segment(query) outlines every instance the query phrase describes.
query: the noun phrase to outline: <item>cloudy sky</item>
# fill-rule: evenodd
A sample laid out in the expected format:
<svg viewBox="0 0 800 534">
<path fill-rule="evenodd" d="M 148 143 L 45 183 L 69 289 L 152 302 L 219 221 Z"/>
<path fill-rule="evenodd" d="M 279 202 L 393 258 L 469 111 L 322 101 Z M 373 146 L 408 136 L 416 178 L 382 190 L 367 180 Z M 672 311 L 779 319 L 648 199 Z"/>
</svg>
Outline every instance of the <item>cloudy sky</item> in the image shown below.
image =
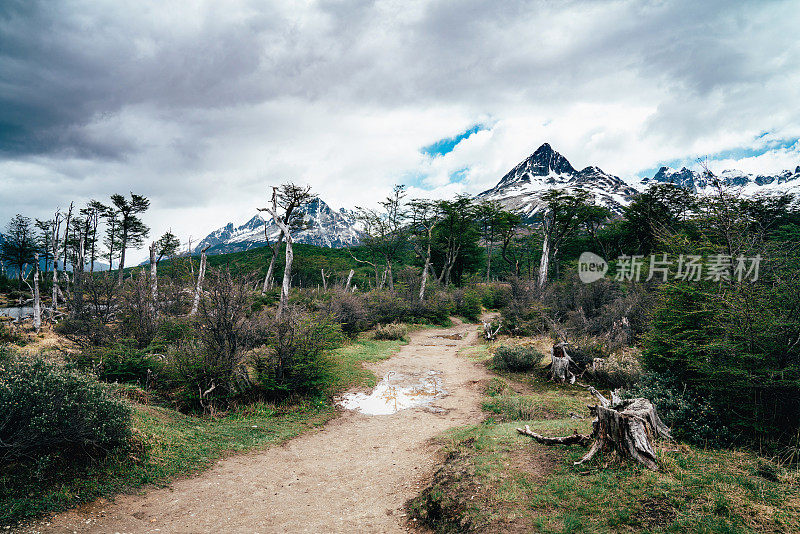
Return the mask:
<svg viewBox="0 0 800 534">
<path fill-rule="evenodd" d="M 288 1 L 63 1 L 1 0 L 0 5 L 0 226 L 18 212 L 41 218 L 68 204 L 132 190 L 153 200 L 146 219 L 157 235 L 167 229 L 195 240 L 230 221 L 243 222 L 265 201 L 268 186 L 290 180 L 307 183 L 334 208 L 372 205 L 396 183 L 406 183 L 417 197 L 484 191 L 543 142 L 549 142 L 578 168 L 593 164 L 629 180 L 652 174 L 661 164 L 696 166 L 697 158 L 708 157 L 712 168 L 770 172 L 800 166 L 800 1 L 553 1 Z"/>
</svg>

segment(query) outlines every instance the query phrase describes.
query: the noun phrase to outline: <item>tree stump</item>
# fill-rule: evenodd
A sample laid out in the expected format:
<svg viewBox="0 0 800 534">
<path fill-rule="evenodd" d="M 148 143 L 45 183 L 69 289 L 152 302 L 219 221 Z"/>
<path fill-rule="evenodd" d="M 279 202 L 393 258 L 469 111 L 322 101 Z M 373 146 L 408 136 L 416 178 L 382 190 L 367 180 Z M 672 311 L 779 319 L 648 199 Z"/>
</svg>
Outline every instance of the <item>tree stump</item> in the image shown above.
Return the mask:
<svg viewBox="0 0 800 534">
<path fill-rule="evenodd" d="M 550 366 L 551 378 L 555 381 L 573 384 L 577 377 L 569 369 L 570 363 L 574 364 L 574 362 L 567 352 L 565 343 L 560 343 L 553 346 L 551 350 L 551 362 Z"/>
<path fill-rule="evenodd" d="M 593 432 L 589 437 L 575 432 L 572 436 L 556 437 L 548 437 L 535 433 L 527 426 L 516 430 L 521 434 L 529 436 L 538 442 L 549 445 L 560 444 L 570 444 L 591 445 L 589 451 L 575 465 L 585 463 L 595 456 L 598 451 L 615 449 L 622 458 L 639 463 L 652 470 L 658 470 L 656 455 L 652 446 L 652 441 L 659 438 L 673 439 L 669 430 L 660 419 L 653 404 L 648 399 L 640 398 L 621 400 L 613 392 L 611 402 L 592 387 L 588 387 L 590 391 L 599 400 L 599 404 L 590 408 L 590 412 L 596 417 L 593 423 Z"/>
</svg>

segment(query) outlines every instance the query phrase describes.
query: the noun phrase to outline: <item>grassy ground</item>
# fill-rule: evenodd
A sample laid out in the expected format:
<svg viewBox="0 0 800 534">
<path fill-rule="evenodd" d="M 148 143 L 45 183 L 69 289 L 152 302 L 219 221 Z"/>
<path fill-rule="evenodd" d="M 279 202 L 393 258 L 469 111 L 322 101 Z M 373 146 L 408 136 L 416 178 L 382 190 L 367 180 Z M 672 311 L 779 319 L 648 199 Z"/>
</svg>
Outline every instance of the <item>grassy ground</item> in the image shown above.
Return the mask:
<svg viewBox="0 0 800 534">
<path fill-rule="evenodd" d="M 177 477 L 185 476 L 209 466 L 215 460 L 231 452 L 278 444 L 307 430 L 322 425 L 337 414 L 330 399 L 332 395 L 351 387 L 373 385 L 375 376 L 361 366 L 361 362 L 372 362 L 387 358 L 406 342 L 400 341 L 376 341 L 365 338 L 331 352 L 331 382 L 325 396 L 284 405 L 254 404 L 218 417 L 209 418 L 187 415 L 162 407 L 134 403 L 134 447 L 130 453 L 109 459 L 80 476 L 59 476 L 57 482 L 47 477 L 45 465 L 40 473 L 15 474 L 7 472 L 0 473 L 0 526 L 65 509 L 96 498 L 134 489 L 145 484 L 162 485 Z"/>
<path fill-rule="evenodd" d="M 662 443 L 657 450 L 662 470 L 655 472 L 619 462 L 613 455 L 606 455 L 585 466 L 572 466 L 587 450 L 578 446 L 544 446 L 516 433 L 515 428 L 527 424 L 544 435 L 562 435 L 590 430 L 590 419 L 574 419 L 569 413 L 588 415 L 586 404 L 595 404 L 581 388 L 556 385 L 529 375 L 505 375 L 488 383 L 484 408 L 490 417 L 482 425 L 458 429 L 442 437 L 444 460 L 431 485 L 409 503 L 410 514 L 440 532 L 462 532 L 466 531 L 563 533 L 570 532 L 706 532 L 710 533 L 759 532 L 800 532 L 800 475 L 746 451 L 702 450 L 679 444 Z M 473 348 L 464 356 L 486 360 L 485 349 Z"/>
</svg>

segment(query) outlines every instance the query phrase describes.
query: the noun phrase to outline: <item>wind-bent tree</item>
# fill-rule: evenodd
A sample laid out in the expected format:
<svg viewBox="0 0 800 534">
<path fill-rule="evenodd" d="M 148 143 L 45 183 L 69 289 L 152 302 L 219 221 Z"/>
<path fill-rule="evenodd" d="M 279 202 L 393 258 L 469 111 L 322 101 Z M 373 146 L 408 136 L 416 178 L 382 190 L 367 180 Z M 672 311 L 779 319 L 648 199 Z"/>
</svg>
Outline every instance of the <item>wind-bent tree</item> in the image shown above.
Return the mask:
<svg viewBox="0 0 800 534">
<path fill-rule="evenodd" d="M 407 244 L 407 229 L 406 225 L 407 213 L 403 201 L 405 194 L 405 186 L 396 184 L 391 195 L 379 204 L 383 207 L 383 211 L 359 208 L 359 218 L 364 225 L 364 236 L 362 240 L 363 245 L 372 250 L 374 254 L 380 258 L 384 265 L 389 289 L 394 292 L 394 284 L 392 268 L 392 262 L 396 261 Z M 376 269 L 377 277 L 377 264 L 372 264 Z"/>
<path fill-rule="evenodd" d="M 180 240 L 169 230 L 157 240 L 152 242 L 149 249 L 150 257 L 150 274 L 152 305 L 155 311 L 157 308 L 158 296 L 157 273 L 157 269 L 159 262 L 165 257 L 173 256 L 178 250 L 180 246 Z"/>
<path fill-rule="evenodd" d="M 496 244 L 506 244 L 505 237 L 509 238 L 515 234 L 517 226 L 521 223 L 521 216 L 502 209 L 502 205 L 497 201 L 485 201 L 477 206 L 477 216 L 480 227 L 482 241 L 486 250 L 487 259 L 486 278 L 486 283 L 490 282 L 492 270 L 492 258 Z M 507 250 L 507 243 L 503 250 Z M 516 267 L 518 270 L 518 262 Z"/>
<path fill-rule="evenodd" d="M 44 261 L 44 272 L 40 273 L 42 280 L 46 280 L 49 273 L 49 267 L 52 260 L 52 232 L 53 220 L 42 220 L 37 218 L 35 221 L 35 226 L 38 231 L 36 238 L 37 249 L 38 249 L 40 256 Z"/>
<path fill-rule="evenodd" d="M 436 225 L 439 221 L 439 211 L 436 202 L 423 199 L 416 199 L 409 202 L 409 206 L 411 211 L 411 220 L 410 229 L 413 239 L 414 246 L 416 254 L 424 259 L 419 295 L 420 301 L 424 300 L 429 271 L 432 269 L 432 257 L 433 231 Z"/>
<path fill-rule="evenodd" d="M 113 270 L 113 259 L 119 254 L 120 244 L 120 237 L 119 233 L 120 221 L 115 209 L 109 208 L 104 214 L 105 223 L 106 223 L 105 235 L 103 239 L 103 244 L 106 248 L 108 252 L 109 271 Z"/>
<path fill-rule="evenodd" d="M 98 240 L 99 242 L 98 232 L 100 220 L 105 217 L 110 208 L 97 200 L 91 199 L 86 207 L 80 210 L 86 225 L 85 234 L 86 247 L 89 258 L 89 270 L 93 273 L 95 263 L 98 257 Z"/>
<path fill-rule="evenodd" d="M 149 228 L 141 220 L 138 215 L 149 209 L 150 201 L 146 197 L 131 193 L 131 199 L 119 194 L 112 195 L 111 199 L 119 221 L 117 233 L 119 237 L 120 255 L 119 268 L 118 268 L 120 284 L 123 279 L 126 249 L 130 247 L 140 249 L 149 233 Z"/>
<path fill-rule="evenodd" d="M 469 249 L 470 261 L 476 261 L 480 255 L 481 251 L 477 244 L 478 236 L 475 206 L 472 199 L 466 196 L 460 196 L 452 201 L 444 200 L 436 202 L 442 220 L 436 225 L 434 233 L 436 247 L 435 251 L 441 263 L 441 269 L 438 279 L 439 285 L 448 286 L 453 279 L 454 271 L 458 263 L 463 264 L 459 268 L 460 274 L 465 258 L 465 251 Z"/>
<path fill-rule="evenodd" d="M 12 265 L 15 267 L 18 279 L 18 286 L 22 288 L 23 274 L 25 266 L 33 261 L 34 255 L 37 251 L 37 243 L 33 231 L 30 218 L 18 214 L 8 222 L 4 235 L 4 239 L 0 248 L 0 258 L 4 263 Z"/>
<path fill-rule="evenodd" d="M 546 209 L 541 226 L 543 235 L 542 256 L 540 262 L 538 281 L 539 287 L 543 287 L 547 284 L 551 259 L 557 255 L 558 250 L 564 239 L 573 234 L 587 219 L 592 212 L 592 202 L 590 193 L 580 190 L 573 192 L 561 190 L 549 190 L 541 197 L 546 204 Z"/>
<path fill-rule="evenodd" d="M 311 200 L 310 187 L 301 187 L 289 182 L 281 186 L 277 199 L 277 207 L 282 210 L 281 221 L 292 233 L 305 227 L 306 222 L 303 214 L 296 210 Z M 284 237 L 284 232 L 280 232 L 276 241 L 270 244 L 268 235 L 269 221 L 265 220 L 264 224 L 265 240 L 272 252 L 269 266 L 262 287 L 262 295 L 272 288 L 274 281 L 274 271 L 277 259 Z"/>
<path fill-rule="evenodd" d="M 285 264 L 280 301 L 277 316 L 281 316 L 288 303 L 293 257 L 293 246 L 292 231 L 288 222 L 291 218 L 291 214 L 287 215 L 287 207 L 292 207 L 292 210 L 308 201 L 312 197 L 310 186 L 298 186 L 292 183 L 288 183 L 273 188 L 271 204 L 264 208 L 258 208 L 258 210 L 268 212 L 279 228 L 286 243 Z M 284 208 L 281 214 L 281 207 Z"/>
</svg>

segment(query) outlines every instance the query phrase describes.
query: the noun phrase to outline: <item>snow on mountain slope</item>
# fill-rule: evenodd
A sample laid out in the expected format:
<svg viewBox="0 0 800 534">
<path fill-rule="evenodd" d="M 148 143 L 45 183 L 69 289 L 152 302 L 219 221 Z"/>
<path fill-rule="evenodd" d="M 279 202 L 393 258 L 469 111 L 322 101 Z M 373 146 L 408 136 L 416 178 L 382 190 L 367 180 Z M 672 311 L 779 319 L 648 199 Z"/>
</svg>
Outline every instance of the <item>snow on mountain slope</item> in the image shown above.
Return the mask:
<svg viewBox="0 0 800 534">
<path fill-rule="evenodd" d="M 717 178 L 724 187 L 738 191 L 745 195 L 764 193 L 769 194 L 793 191 L 800 193 L 800 165 L 793 171 L 787 170 L 774 175 L 766 175 L 747 173 L 737 170 L 723 170 Z M 642 189 L 654 183 L 671 183 L 691 190 L 700 194 L 705 194 L 713 191 L 714 185 L 709 179 L 699 172 L 684 168 L 678 170 L 667 167 L 661 167 L 652 178 L 645 178 L 641 180 Z"/>
<path fill-rule="evenodd" d="M 302 213 L 307 223 L 307 227 L 292 234 L 295 242 L 335 248 L 357 245 L 361 240 L 355 213 L 344 209 L 334 211 L 321 198 L 316 197 L 297 210 Z M 260 247 L 277 240 L 280 232 L 278 227 L 271 218 L 266 221 L 259 215 L 255 216 L 237 228 L 231 223 L 209 234 L 194 249 L 197 253 L 208 245 L 210 254 L 236 252 Z"/>
<path fill-rule="evenodd" d="M 582 190 L 591 193 L 597 203 L 606 206 L 615 213 L 620 213 L 638 191 L 617 177 L 606 173 L 597 167 L 591 166 L 579 171 L 572 167 L 568 160 L 545 142 L 534 153 L 515 167 L 501 179 L 495 187 L 479 194 L 477 200 L 498 200 L 505 208 L 530 218 L 545 208 L 541 198 L 546 191 L 553 189 L 573 191 Z"/>
</svg>

